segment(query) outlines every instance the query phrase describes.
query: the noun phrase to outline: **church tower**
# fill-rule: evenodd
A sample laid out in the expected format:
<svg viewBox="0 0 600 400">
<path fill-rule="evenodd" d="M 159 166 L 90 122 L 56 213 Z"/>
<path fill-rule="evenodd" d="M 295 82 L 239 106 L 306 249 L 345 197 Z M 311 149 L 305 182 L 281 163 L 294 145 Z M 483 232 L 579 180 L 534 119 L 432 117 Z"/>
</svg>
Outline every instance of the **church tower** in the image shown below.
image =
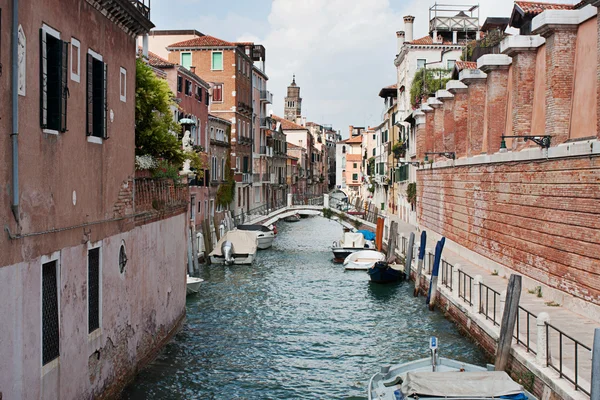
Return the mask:
<svg viewBox="0 0 600 400">
<path fill-rule="evenodd" d="M 294 74 L 292 84 L 287 88 L 287 97 L 285 97 L 284 118 L 290 121 L 296 122 L 296 118 L 301 117 L 301 104 L 302 100 L 300 97 L 300 87 L 296 83 Z"/>
</svg>

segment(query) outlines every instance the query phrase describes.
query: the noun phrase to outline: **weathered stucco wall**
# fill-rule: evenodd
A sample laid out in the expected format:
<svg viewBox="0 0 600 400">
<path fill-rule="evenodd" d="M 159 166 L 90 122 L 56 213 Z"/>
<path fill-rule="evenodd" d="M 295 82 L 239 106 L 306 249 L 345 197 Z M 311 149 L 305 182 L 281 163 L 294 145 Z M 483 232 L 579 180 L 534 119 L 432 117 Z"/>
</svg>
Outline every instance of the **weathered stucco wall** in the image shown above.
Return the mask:
<svg viewBox="0 0 600 400">
<path fill-rule="evenodd" d="M 30 261 L 0 268 L 0 314 L 4 318 L 0 328 L 0 359 L 11 361 L 0 364 L 0 390 L 4 399 L 78 399 L 96 397 L 108 388 L 104 396 L 114 394 L 134 373 L 139 362 L 154 352 L 184 316 L 186 289 L 186 242 L 178 240 L 186 234 L 186 213 L 166 219 L 137 227 L 128 232 L 108 237 L 101 241 L 101 275 L 102 279 L 101 304 L 101 331 L 88 336 L 87 243 L 63 249 L 60 253 L 60 354 L 57 365 L 47 364 L 42 371 L 41 348 L 41 261 L 39 257 Z M 119 271 L 119 248 L 124 241 L 127 251 L 128 260 L 124 274 Z M 96 246 L 95 232 L 89 237 Z"/>
<path fill-rule="evenodd" d="M 427 169 L 418 170 L 418 214 L 420 227 L 430 229 L 481 255 L 546 285 L 595 304 L 600 304 L 600 220 L 596 217 L 600 212 L 600 191 L 597 186 L 600 179 L 600 157 L 585 157 L 565 159 Z"/>
</svg>

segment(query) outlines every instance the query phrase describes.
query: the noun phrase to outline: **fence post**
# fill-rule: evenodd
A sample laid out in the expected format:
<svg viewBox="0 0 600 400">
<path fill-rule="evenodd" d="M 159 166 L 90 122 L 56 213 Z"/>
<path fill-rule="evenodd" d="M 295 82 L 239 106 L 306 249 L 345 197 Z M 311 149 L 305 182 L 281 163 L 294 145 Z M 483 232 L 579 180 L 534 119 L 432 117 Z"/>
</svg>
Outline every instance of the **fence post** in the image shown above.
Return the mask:
<svg viewBox="0 0 600 400">
<path fill-rule="evenodd" d="M 413 257 L 414 245 L 415 236 L 414 232 L 410 232 L 409 240 L 405 258 L 405 275 L 407 280 L 410 280 L 410 274 L 412 261 Z"/>
<path fill-rule="evenodd" d="M 521 294 L 521 287 L 522 276 L 513 274 L 510 277 L 507 289 L 507 307 L 502 317 L 502 321 L 500 327 L 500 332 L 496 354 L 495 367 L 496 371 L 505 371 L 508 365 L 517 315 L 519 302 Z"/>
<path fill-rule="evenodd" d="M 483 279 L 481 275 L 476 275 L 473 280 L 473 291 L 471 294 L 471 301 L 473 305 L 473 311 L 478 314 L 480 312 L 481 298 L 480 291 L 481 283 L 483 283 Z"/>
<path fill-rule="evenodd" d="M 461 263 L 455 263 L 454 266 L 452 273 L 452 279 L 453 293 L 458 300 L 460 294 L 459 291 L 459 271 L 461 267 Z"/>
<path fill-rule="evenodd" d="M 287 207 L 291 207 L 293 202 L 293 197 L 291 193 L 290 192 L 287 196 Z"/>
<path fill-rule="evenodd" d="M 499 302 L 500 302 L 499 306 L 500 310 L 499 309 L 500 315 L 503 315 L 505 307 L 506 298 L 507 292 L 506 290 L 503 290 L 500 295 L 500 297 Z"/>
<path fill-rule="evenodd" d="M 536 359 L 536 363 L 541 366 L 546 367 L 547 365 L 547 356 L 548 358 L 547 347 L 548 338 L 546 335 L 546 323 L 550 321 L 549 315 L 545 312 L 541 312 L 538 316 L 536 320 L 537 334 Z"/>
</svg>

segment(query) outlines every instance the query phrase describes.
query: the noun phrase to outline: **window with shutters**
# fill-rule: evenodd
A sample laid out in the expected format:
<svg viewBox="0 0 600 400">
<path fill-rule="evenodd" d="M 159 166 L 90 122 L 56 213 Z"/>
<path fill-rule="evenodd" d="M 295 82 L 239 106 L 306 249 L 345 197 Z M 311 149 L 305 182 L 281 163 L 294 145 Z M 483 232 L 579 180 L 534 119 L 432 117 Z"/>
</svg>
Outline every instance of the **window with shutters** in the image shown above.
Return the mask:
<svg viewBox="0 0 600 400">
<path fill-rule="evenodd" d="M 185 68 L 189 70 L 192 64 L 192 54 L 189 52 L 182 52 L 181 55 L 181 65 Z"/>
<path fill-rule="evenodd" d="M 187 96 L 191 96 L 192 94 L 192 82 L 186 79 L 185 82 L 185 95 Z"/>
<path fill-rule="evenodd" d="M 76 39 L 71 37 L 71 43 L 70 60 L 71 70 L 70 75 L 72 80 L 80 84 L 81 59 L 80 61 L 80 47 L 81 49 L 80 42 Z"/>
<path fill-rule="evenodd" d="M 196 97 L 198 101 L 198 102 L 202 102 L 202 87 L 198 86 L 196 88 Z"/>
<path fill-rule="evenodd" d="M 120 99 L 122 102 L 126 102 L 126 92 L 127 76 L 127 72 L 125 68 L 121 67 L 120 68 Z"/>
<path fill-rule="evenodd" d="M 178 76 L 177 79 L 177 92 L 182 92 L 183 90 L 183 78 L 180 76 Z"/>
<path fill-rule="evenodd" d="M 101 290 L 101 281 L 100 264 L 101 260 L 100 247 L 88 249 L 88 333 L 91 333 L 100 328 Z"/>
<path fill-rule="evenodd" d="M 211 69 L 214 70 L 223 70 L 223 52 L 218 51 L 220 52 L 212 52 L 212 58 Z"/>
<path fill-rule="evenodd" d="M 59 357 L 59 290 L 59 270 L 58 261 L 56 259 L 42 264 L 42 353 L 42 365 L 45 365 Z"/>
<path fill-rule="evenodd" d="M 213 92 L 212 97 L 213 102 L 222 102 L 223 100 L 223 84 L 219 83 L 220 84 L 214 84 L 213 88 Z"/>
<path fill-rule="evenodd" d="M 87 134 L 90 139 L 89 141 L 99 143 L 95 139 L 107 139 L 107 65 L 103 60 L 102 56 L 88 49 L 87 60 Z"/>
<path fill-rule="evenodd" d="M 67 78 L 69 71 L 68 43 L 61 40 L 59 32 L 45 25 L 40 30 L 40 119 L 41 126 L 45 133 L 50 133 L 67 132 L 67 105 L 68 91 Z"/>
</svg>

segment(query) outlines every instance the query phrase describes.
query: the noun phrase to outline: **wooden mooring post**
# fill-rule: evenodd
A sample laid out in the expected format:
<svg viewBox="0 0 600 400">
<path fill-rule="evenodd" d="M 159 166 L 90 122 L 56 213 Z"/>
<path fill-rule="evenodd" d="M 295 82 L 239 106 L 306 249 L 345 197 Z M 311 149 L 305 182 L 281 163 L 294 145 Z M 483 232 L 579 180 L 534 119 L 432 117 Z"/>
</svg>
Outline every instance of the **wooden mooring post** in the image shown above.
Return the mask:
<svg viewBox="0 0 600 400">
<path fill-rule="evenodd" d="M 398 230 L 398 224 L 392 220 L 389 232 L 388 241 L 387 257 L 386 262 L 391 263 L 395 262 L 396 256 L 395 251 L 396 253 Z"/>
<path fill-rule="evenodd" d="M 205 246 L 205 256 L 206 264 L 210 265 L 210 259 L 209 255 L 212 251 L 212 245 L 211 241 L 212 236 L 210 227 L 210 223 L 208 219 L 204 219 L 202 226 L 203 230 L 203 237 Z"/>
<path fill-rule="evenodd" d="M 421 231 L 420 247 L 418 257 L 417 269 L 415 278 L 415 282 L 414 297 L 418 297 L 420 290 L 421 275 L 422 271 L 425 254 L 426 245 L 427 237 L 426 231 Z"/>
<path fill-rule="evenodd" d="M 410 278 L 410 274 L 413 256 L 413 250 L 415 238 L 415 236 L 414 232 L 411 232 L 409 238 L 408 244 L 408 248 L 406 249 L 405 258 L 406 256 L 405 263 L 405 279 L 409 280 Z"/>
<path fill-rule="evenodd" d="M 426 302 L 429 307 L 429 310 L 434 311 L 437 298 L 437 287 L 439 271 L 439 268 L 441 260 L 441 256 L 445 242 L 445 237 L 443 237 L 437 242 L 436 248 L 433 269 L 432 267 L 431 279 L 428 296 Z"/>
<path fill-rule="evenodd" d="M 509 361 L 511 345 L 517 317 L 522 285 L 522 277 L 519 275 L 512 274 L 509 280 L 504 310 L 501 323 L 501 328 L 496 355 L 495 368 L 496 371 L 505 371 Z"/>
</svg>

